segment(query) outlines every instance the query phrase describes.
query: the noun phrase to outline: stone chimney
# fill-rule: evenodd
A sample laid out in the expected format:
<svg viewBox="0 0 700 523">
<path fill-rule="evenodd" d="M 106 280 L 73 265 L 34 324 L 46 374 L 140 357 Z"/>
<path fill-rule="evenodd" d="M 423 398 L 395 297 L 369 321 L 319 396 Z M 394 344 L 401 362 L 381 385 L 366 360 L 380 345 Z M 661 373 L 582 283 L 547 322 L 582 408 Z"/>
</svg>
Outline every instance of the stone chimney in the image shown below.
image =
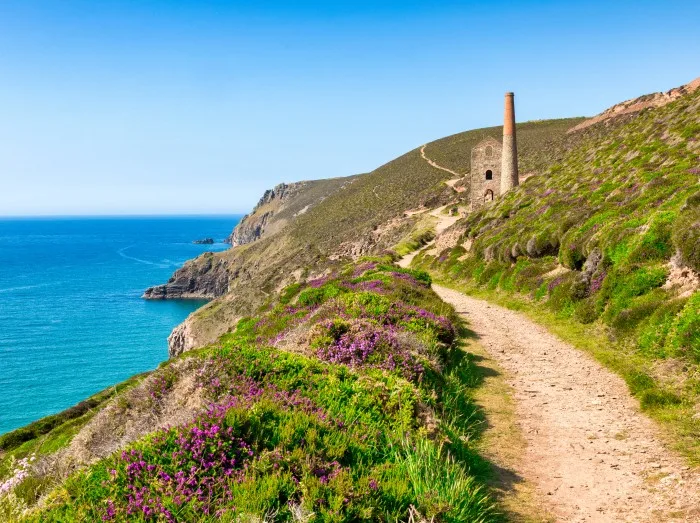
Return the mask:
<svg viewBox="0 0 700 523">
<path fill-rule="evenodd" d="M 516 135 L 514 105 L 514 95 L 511 91 L 505 94 L 505 104 L 503 134 L 502 160 L 500 193 L 504 194 L 519 184 Z"/>
</svg>

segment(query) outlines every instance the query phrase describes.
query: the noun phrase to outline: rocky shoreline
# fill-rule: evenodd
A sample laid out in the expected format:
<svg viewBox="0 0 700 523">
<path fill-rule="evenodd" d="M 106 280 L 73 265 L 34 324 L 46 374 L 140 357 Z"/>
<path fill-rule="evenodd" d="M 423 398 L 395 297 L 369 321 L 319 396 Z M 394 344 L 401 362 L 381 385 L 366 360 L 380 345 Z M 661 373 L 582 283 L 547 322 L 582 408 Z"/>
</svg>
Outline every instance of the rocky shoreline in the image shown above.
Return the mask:
<svg viewBox="0 0 700 523">
<path fill-rule="evenodd" d="M 223 295 L 229 290 L 229 278 L 227 264 L 221 259 L 216 259 L 212 253 L 206 253 L 197 258 L 189 261 L 181 268 L 177 270 L 167 283 L 150 287 L 143 293 L 142 298 L 149 300 L 182 299 L 213 299 Z"/>
</svg>

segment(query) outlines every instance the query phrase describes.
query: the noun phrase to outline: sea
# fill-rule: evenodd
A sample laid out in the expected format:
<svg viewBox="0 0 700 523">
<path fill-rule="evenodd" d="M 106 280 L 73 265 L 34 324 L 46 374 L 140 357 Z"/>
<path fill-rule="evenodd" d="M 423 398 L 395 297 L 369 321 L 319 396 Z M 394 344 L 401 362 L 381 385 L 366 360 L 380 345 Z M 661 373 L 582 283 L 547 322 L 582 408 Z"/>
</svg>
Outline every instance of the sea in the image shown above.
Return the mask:
<svg viewBox="0 0 700 523">
<path fill-rule="evenodd" d="M 146 287 L 163 283 L 186 261 L 206 251 L 219 251 L 229 247 L 223 241 L 242 217 L 236 216 L 181 217 L 0 218 L 0 435 L 67 408 L 95 393 L 141 372 L 155 368 L 168 357 L 167 338 L 173 328 L 205 302 L 201 301 L 147 301 L 140 298 Z M 198 245 L 192 241 L 212 237 L 216 244 Z"/>
</svg>

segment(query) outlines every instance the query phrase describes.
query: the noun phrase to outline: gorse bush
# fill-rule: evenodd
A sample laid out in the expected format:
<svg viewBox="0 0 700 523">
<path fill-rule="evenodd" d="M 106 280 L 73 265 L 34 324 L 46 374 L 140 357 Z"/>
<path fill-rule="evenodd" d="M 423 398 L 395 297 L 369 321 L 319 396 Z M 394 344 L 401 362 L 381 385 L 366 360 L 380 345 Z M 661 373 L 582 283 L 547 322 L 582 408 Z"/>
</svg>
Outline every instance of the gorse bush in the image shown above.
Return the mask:
<svg viewBox="0 0 700 523">
<path fill-rule="evenodd" d="M 148 380 L 146 392 L 153 401 L 163 401 L 178 387 L 178 380 L 194 379 L 208 406 L 190 422 L 155 432 L 65 479 L 27 519 L 39 521 L 244 521 L 262 518 L 278 521 L 406 521 L 411 517 L 423 517 L 437 522 L 494 521 L 498 516 L 482 482 L 487 468 L 471 446 L 477 435 L 478 414 L 468 392 L 477 382 L 470 359 L 457 346 L 456 314 L 429 289 L 426 272 L 399 269 L 385 260 L 367 261 L 292 289 L 286 289 L 256 317 L 241 319 L 236 330 L 211 347 L 184 354 L 185 361 L 196 361 L 194 376 L 170 371 L 168 364 Z"/>
</svg>

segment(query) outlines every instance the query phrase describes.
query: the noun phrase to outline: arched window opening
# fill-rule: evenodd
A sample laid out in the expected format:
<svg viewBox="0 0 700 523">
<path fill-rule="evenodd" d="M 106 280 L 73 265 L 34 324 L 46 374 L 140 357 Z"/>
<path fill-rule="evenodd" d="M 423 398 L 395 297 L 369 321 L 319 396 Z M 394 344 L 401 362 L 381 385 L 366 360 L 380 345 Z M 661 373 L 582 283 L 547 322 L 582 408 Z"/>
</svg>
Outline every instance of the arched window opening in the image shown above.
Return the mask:
<svg viewBox="0 0 700 523">
<path fill-rule="evenodd" d="M 490 202 L 494 200 L 494 195 L 493 191 L 489 189 L 489 190 L 486 191 L 484 195 L 484 201 L 486 202 Z"/>
<path fill-rule="evenodd" d="M 485 156 L 488 158 L 492 157 L 493 153 L 493 149 L 492 146 L 487 146 L 485 149 Z"/>
<path fill-rule="evenodd" d="M 485 179 L 488 180 L 492 180 L 493 178 L 493 174 L 491 170 L 487 170 L 485 174 Z"/>
</svg>

